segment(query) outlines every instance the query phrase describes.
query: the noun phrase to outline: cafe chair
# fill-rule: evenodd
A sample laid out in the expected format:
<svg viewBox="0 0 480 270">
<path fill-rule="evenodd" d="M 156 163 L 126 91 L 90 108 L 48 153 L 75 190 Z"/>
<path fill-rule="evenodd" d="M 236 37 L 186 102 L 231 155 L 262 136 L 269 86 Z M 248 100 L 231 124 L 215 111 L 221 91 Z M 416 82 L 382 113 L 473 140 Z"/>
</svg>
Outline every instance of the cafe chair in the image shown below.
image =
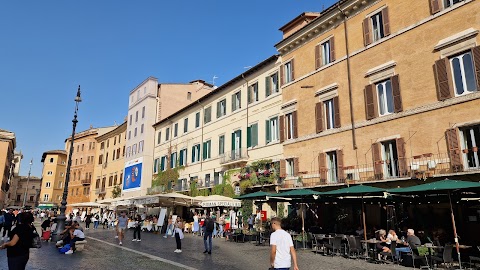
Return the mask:
<svg viewBox="0 0 480 270">
<path fill-rule="evenodd" d="M 390 247 L 390 252 L 382 252 L 379 254 L 387 259 L 391 258 L 391 260 L 394 264 L 398 262 L 398 258 L 396 258 L 396 241 L 392 241 Z"/>
<path fill-rule="evenodd" d="M 435 264 L 439 264 L 437 263 L 443 264 L 450 268 L 451 267 L 453 266 L 453 259 L 452 255 L 453 249 L 453 245 L 446 245 L 443 251 L 443 253 L 442 257 L 436 256 L 432 256 L 432 258 L 431 258 L 434 263 Z"/>
<path fill-rule="evenodd" d="M 360 253 L 360 249 L 357 246 L 356 240 L 354 236 L 349 236 L 345 239 L 347 240 L 348 248 L 348 257 L 351 258 L 356 258 L 358 257 Z M 354 256 L 352 255 L 353 253 L 354 255 Z"/>
</svg>

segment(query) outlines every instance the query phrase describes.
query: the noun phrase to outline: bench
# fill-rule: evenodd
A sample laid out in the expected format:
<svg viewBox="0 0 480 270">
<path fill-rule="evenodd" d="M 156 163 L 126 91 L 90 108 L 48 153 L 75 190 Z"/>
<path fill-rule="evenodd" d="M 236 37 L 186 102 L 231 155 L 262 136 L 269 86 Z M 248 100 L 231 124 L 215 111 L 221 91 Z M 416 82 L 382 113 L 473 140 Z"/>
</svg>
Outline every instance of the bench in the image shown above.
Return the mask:
<svg viewBox="0 0 480 270">
<path fill-rule="evenodd" d="M 76 241 L 75 244 L 75 251 L 78 252 L 83 250 L 85 246 L 86 243 L 87 245 L 87 241 L 85 240 L 81 241 Z"/>
</svg>

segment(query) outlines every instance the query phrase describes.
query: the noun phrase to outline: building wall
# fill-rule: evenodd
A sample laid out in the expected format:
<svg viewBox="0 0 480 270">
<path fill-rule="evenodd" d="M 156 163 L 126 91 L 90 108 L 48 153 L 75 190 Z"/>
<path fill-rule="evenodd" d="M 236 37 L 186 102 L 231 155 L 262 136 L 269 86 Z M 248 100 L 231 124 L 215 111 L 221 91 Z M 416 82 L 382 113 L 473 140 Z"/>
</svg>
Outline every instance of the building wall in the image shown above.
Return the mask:
<svg viewBox="0 0 480 270">
<path fill-rule="evenodd" d="M 112 192 L 114 187 L 118 185 L 121 189 L 124 170 L 125 158 L 124 160 L 125 153 L 126 131 L 127 124 L 126 122 L 104 135 L 96 137 L 97 144 L 96 153 L 96 158 L 94 161 L 94 172 L 92 186 L 90 196 L 90 202 L 112 198 Z"/>
<path fill-rule="evenodd" d="M 426 175 L 438 175 L 453 172 L 451 158 L 445 137 L 446 131 L 452 127 L 461 129 L 465 125 L 479 122 L 480 103 L 478 91 L 470 94 L 439 101 L 435 73 L 433 68 L 435 61 L 454 56 L 458 53 L 470 50 L 478 44 L 478 31 L 480 24 L 476 11 L 480 5 L 474 1 L 463 1 L 434 15 L 430 13 L 429 1 L 367 1 L 366 5 L 361 5 L 359 1 L 349 1 L 345 6 L 349 5 L 348 37 L 350 55 L 353 115 L 356 128 L 356 150 L 353 145 L 344 32 L 344 26 L 333 11 L 323 16 L 337 18 L 325 21 L 326 27 L 311 28 L 312 38 L 288 50 L 288 44 L 295 44 L 295 37 L 280 42 L 277 47 L 282 54 L 283 64 L 294 58 L 294 81 L 283 86 L 283 103 L 296 100 L 295 104 L 286 108 L 284 112 L 297 111 L 298 119 L 297 123 L 298 137 L 284 142 L 284 156 L 299 158 L 299 171 L 308 186 L 330 183 L 322 175 L 322 170 L 328 169 L 319 156 L 327 152 L 341 150 L 343 155 L 343 171 L 347 180 L 347 174 L 352 171 L 351 180 L 357 181 L 380 180 L 374 174 L 375 166 L 388 166 L 384 163 L 379 164 L 372 153 L 378 143 L 401 138 L 405 155 L 404 160 L 407 172 L 397 178 L 410 178 L 417 163 L 423 168 L 430 159 L 437 164 L 437 168 L 428 171 Z M 400 110 L 388 115 L 367 118 L 365 90 L 367 85 L 374 84 L 390 78 L 398 74 L 401 103 Z M 387 7 L 391 34 L 365 47 L 362 25 L 364 19 Z M 339 99 L 340 127 L 318 132 L 316 128 L 316 103 L 335 96 Z M 315 46 L 334 36 L 335 59 L 332 63 L 316 69 Z M 446 39 L 454 39 L 456 34 L 464 37 L 451 44 L 445 43 L 443 47 L 436 47 Z M 456 129 L 457 136 L 461 137 L 460 131 Z M 374 107 L 378 110 L 378 102 Z M 353 11 L 352 6 L 358 7 Z"/>
<path fill-rule="evenodd" d="M 281 101 L 281 91 L 274 93 L 266 97 L 266 77 L 278 73 L 278 65 L 275 58 L 253 74 L 226 87 L 220 86 L 214 94 L 183 111 L 174 115 L 167 121 L 162 122 L 156 126 L 154 163 L 158 167 L 152 172 L 155 176 L 161 169 L 162 156 L 166 156 L 170 165 L 171 153 L 177 153 L 177 159 L 174 163 L 180 166 L 180 150 L 187 149 L 186 167 L 179 171 L 180 179 L 186 179 L 181 182 L 175 183 L 183 187 L 175 187 L 180 190 L 187 190 L 191 179 L 198 177 L 198 188 L 212 187 L 215 183 L 215 173 L 221 173 L 216 183 L 222 183 L 222 174 L 228 169 L 241 167 L 247 163 L 262 159 L 279 160 L 282 156 L 282 147 L 278 140 L 266 143 L 266 120 L 279 116 Z M 241 129 L 241 149 L 237 152 L 242 156 L 237 160 L 232 159 L 232 133 Z M 253 124 L 258 124 L 257 145 L 247 148 L 247 127 Z M 258 82 L 258 101 L 248 104 L 247 88 Z M 241 95 L 241 107 L 232 112 L 232 100 L 234 95 L 240 91 Z M 192 147 L 200 144 L 200 160 L 192 163 Z M 218 103 L 226 99 L 226 115 L 218 117 L 217 113 Z M 206 141 L 211 141 L 210 150 L 210 156 L 205 159 L 203 155 L 204 145 Z M 224 153 L 219 152 L 220 136 L 224 136 Z M 211 113 L 211 120 L 206 124 L 205 113 L 209 109 Z M 196 127 L 196 114 L 200 114 L 198 127 Z M 185 132 L 185 119 L 188 119 L 187 132 Z M 210 178 L 209 185 L 206 180 L 207 173 Z M 238 178 L 232 177 L 232 181 L 237 182 Z M 177 124 L 178 130 L 175 136 L 175 129 Z M 169 135 L 167 139 L 167 127 Z"/>
<path fill-rule="evenodd" d="M 44 159 L 42 158 L 43 165 L 41 186 L 39 202 L 45 204 L 53 204 L 60 207 L 65 183 L 65 179 L 67 162 L 67 157 L 66 153 L 61 153 L 58 151 L 53 151 L 51 152 L 46 152 L 44 155 Z"/>
<path fill-rule="evenodd" d="M 7 198 L 7 193 L 9 190 L 10 185 L 11 177 L 13 177 L 13 171 L 14 169 L 12 165 L 12 161 L 14 157 L 15 139 L 14 135 L 10 132 L 5 132 L 9 137 L 2 137 L 3 130 L 0 130 L 0 181 L 1 185 L 0 196 L 0 207 L 4 208 L 3 207 Z"/>
<path fill-rule="evenodd" d="M 38 206 L 40 192 L 42 181 L 41 179 L 37 177 L 31 176 L 29 180 L 27 176 L 21 176 L 23 177 L 18 177 L 18 181 L 17 186 L 14 193 L 11 194 L 13 200 L 11 205 L 18 206 L 22 207 L 26 193 L 25 206 L 29 206 L 33 208 Z"/>
</svg>

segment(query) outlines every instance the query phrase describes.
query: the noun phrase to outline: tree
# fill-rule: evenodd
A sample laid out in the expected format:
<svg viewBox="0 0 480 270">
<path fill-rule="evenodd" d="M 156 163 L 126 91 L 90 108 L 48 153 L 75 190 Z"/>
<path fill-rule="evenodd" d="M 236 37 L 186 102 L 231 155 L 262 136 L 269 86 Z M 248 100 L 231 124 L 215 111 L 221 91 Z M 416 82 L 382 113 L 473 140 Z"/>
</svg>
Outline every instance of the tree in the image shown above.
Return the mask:
<svg viewBox="0 0 480 270">
<path fill-rule="evenodd" d="M 164 171 L 159 172 L 155 178 L 152 182 L 152 187 L 161 186 L 165 187 L 165 191 L 169 188 L 169 184 L 170 182 L 170 187 L 173 187 L 172 183 L 175 183 L 179 178 L 179 171 L 183 169 L 185 167 L 181 166 L 178 166 L 174 168 L 169 168 Z"/>
<path fill-rule="evenodd" d="M 122 191 L 120 187 L 118 186 L 120 185 L 115 185 L 112 191 L 112 198 L 115 198 L 120 197 Z"/>
</svg>

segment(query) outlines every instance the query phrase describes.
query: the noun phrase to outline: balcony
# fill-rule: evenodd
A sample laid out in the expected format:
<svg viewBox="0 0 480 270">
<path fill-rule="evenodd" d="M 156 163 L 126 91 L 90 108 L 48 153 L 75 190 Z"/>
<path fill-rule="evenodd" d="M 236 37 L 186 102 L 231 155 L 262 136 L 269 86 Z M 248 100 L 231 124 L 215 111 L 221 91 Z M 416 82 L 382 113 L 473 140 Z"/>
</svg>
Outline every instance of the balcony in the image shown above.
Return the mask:
<svg viewBox="0 0 480 270">
<path fill-rule="evenodd" d="M 356 184 L 398 180 L 405 179 L 424 179 L 435 177 L 445 177 L 457 175 L 471 174 L 480 173 L 480 166 L 473 166 L 467 162 L 467 157 L 463 156 L 464 163 L 471 166 L 452 166 L 448 153 L 438 154 L 429 154 L 416 155 L 411 158 L 399 159 L 391 161 L 382 160 L 374 163 L 351 166 L 344 166 L 338 169 L 319 169 L 315 172 L 300 172 L 301 181 L 299 181 L 298 176 L 287 176 L 281 184 L 282 188 L 311 187 L 340 185 L 345 183 L 352 184 Z"/>
<path fill-rule="evenodd" d="M 106 194 L 106 189 L 104 188 L 99 188 L 101 189 L 96 189 L 95 192 L 96 195 L 99 195 Z"/>
<path fill-rule="evenodd" d="M 222 156 L 220 158 L 220 162 L 223 166 L 238 165 L 242 163 L 246 164 L 248 161 L 247 149 L 245 148 L 239 148 L 241 149 L 234 150 L 227 152 Z"/>
<path fill-rule="evenodd" d="M 91 179 L 85 179 L 81 180 L 82 185 L 86 186 L 91 185 Z"/>
</svg>

